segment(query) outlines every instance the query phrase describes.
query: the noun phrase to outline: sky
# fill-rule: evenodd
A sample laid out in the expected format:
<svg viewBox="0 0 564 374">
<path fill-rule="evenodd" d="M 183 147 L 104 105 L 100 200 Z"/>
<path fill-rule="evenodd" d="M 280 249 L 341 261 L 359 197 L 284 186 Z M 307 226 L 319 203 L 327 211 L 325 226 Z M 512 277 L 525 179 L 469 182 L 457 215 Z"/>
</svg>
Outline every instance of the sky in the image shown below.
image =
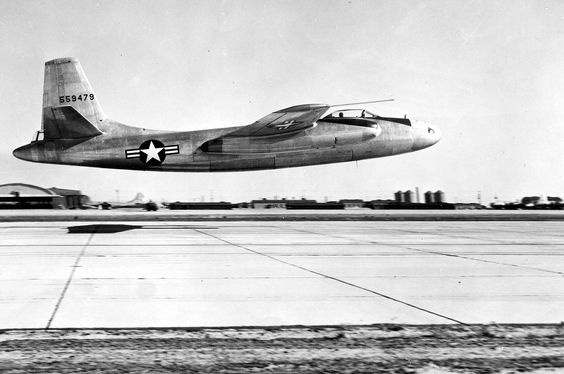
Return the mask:
<svg viewBox="0 0 564 374">
<path fill-rule="evenodd" d="M 235 202 L 264 197 L 304 197 L 318 199 L 362 198 L 367 199 L 391 198 L 396 190 L 444 190 L 449 202 L 475 202 L 480 190 L 483 202 L 510 201 L 529 195 L 564 196 L 564 51 L 564 1 L 496 1 L 385 1 L 381 0 L 239 1 L 114 1 L 0 0 L 0 137 L 6 145 L 0 149 L 0 183 L 23 183 L 80 190 L 95 200 L 130 199 L 138 192 L 157 201 L 225 200 Z M 249 124 L 273 111 L 293 105 L 309 103 L 333 104 L 393 98 L 394 102 L 368 105 L 370 110 L 383 116 L 397 115 L 427 121 L 442 128 L 443 139 L 431 148 L 402 155 L 355 162 L 277 170 L 223 173 L 186 173 L 129 171 L 31 163 L 13 158 L 11 150 L 29 142 L 41 123 L 44 62 L 58 57 L 78 57 L 107 116 L 128 125 L 164 130 L 186 131 Z"/>
</svg>

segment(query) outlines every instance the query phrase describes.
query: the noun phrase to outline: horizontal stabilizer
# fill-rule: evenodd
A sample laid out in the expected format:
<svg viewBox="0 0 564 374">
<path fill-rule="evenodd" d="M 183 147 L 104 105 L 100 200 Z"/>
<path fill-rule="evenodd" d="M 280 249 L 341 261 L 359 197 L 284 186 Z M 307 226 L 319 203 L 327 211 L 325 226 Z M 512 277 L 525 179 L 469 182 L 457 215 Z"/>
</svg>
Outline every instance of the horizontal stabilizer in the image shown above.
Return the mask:
<svg viewBox="0 0 564 374">
<path fill-rule="evenodd" d="M 72 106 L 60 106 L 56 107 L 47 107 L 43 109 L 43 117 L 44 135 L 46 139 L 73 139 L 88 138 L 100 135 L 102 132 L 82 115 Z"/>
</svg>

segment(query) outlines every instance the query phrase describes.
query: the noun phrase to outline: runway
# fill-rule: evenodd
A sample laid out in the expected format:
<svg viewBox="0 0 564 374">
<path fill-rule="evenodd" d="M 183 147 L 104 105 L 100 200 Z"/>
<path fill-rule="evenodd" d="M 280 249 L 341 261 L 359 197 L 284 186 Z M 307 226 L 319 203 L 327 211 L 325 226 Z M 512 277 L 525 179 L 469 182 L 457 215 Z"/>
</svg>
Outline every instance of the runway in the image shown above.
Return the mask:
<svg viewBox="0 0 564 374">
<path fill-rule="evenodd" d="M 559 222 L 511 221 L 481 222 L 398 222 L 372 221 L 308 222 L 211 222 L 0 222 L 0 328 L 101 328 L 367 324 L 384 323 L 404 324 L 485 323 L 560 323 L 564 314 L 564 235 Z"/>
</svg>

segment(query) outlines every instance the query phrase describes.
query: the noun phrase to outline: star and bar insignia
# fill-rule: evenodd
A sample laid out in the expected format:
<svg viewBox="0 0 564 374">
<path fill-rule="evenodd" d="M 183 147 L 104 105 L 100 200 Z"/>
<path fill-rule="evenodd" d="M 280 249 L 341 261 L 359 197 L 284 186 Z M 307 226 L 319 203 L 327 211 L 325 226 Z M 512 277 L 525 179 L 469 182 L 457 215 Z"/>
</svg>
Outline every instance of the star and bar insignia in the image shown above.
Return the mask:
<svg viewBox="0 0 564 374">
<path fill-rule="evenodd" d="M 303 123 L 301 122 L 294 119 L 290 120 L 287 120 L 281 123 L 272 123 L 268 125 L 266 126 L 270 128 L 275 128 L 279 130 L 286 130 L 291 127 Z"/>
<path fill-rule="evenodd" d="M 140 145 L 138 149 L 131 149 L 125 150 L 125 155 L 126 159 L 139 158 L 145 164 L 149 166 L 157 166 L 164 162 L 167 155 L 175 154 L 179 154 L 179 145 L 172 145 L 166 146 L 158 140 L 147 140 Z"/>
</svg>

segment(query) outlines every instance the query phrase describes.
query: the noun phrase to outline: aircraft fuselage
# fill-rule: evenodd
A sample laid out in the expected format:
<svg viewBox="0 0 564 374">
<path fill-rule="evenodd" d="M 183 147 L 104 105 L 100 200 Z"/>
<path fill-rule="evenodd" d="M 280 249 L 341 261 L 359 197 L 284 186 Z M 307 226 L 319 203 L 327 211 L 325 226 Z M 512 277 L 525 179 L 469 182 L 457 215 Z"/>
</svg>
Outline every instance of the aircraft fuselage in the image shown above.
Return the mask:
<svg viewBox="0 0 564 374">
<path fill-rule="evenodd" d="M 364 121 L 364 126 L 350 124 L 351 120 L 346 118 L 331 122 L 321 120 L 313 127 L 299 133 L 285 136 L 269 136 L 254 138 L 233 138 L 219 144 L 207 143 L 244 127 L 235 127 L 185 132 L 171 132 L 139 129 L 115 123 L 113 128 L 120 126 L 123 130 L 120 135 L 107 136 L 103 134 L 89 139 L 45 140 L 33 142 L 14 151 L 14 155 L 21 159 L 36 162 L 110 168 L 161 171 L 183 171 L 196 172 L 257 170 L 293 167 L 360 160 L 387 156 L 410 152 L 428 147 L 436 142 L 433 134 L 429 134 L 430 127 L 413 123 L 409 125 L 381 119 L 354 119 L 355 122 Z M 151 140 L 161 142 L 165 147 L 178 146 L 178 153 L 160 155 L 158 165 L 149 165 L 139 157 L 127 157 L 126 150 L 132 151 L 139 149 L 142 144 Z"/>
<path fill-rule="evenodd" d="M 15 157 L 33 162 L 135 170 L 206 172 L 272 169 L 352 161 L 394 155 L 419 150 L 435 144 L 441 137 L 438 128 L 404 118 L 381 117 L 362 109 L 335 109 L 346 105 L 307 104 L 294 106 L 273 112 L 247 126 L 184 132 L 150 130 L 124 125 L 106 116 L 78 60 L 74 58 L 60 58 L 45 62 L 45 68 L 41 130 L 34 141 L 13 151 Z"/>
</svg>

